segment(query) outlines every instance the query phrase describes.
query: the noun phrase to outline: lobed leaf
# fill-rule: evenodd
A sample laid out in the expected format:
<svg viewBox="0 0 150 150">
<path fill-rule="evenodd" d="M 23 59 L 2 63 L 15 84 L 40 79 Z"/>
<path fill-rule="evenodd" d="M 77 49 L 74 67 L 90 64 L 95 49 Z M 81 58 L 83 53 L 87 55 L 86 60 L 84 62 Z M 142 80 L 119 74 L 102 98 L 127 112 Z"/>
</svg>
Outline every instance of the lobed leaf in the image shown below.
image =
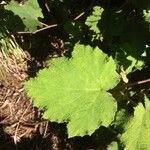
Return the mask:
<svg viewBox="0 0 150 150">
<path fill-rule="evenodd" d="M 25 88 L 28 93 L 28 95 L 32 97 L 34 101 L 34 105 L 45 109 L 44 117 L 52 121 L 63 122 L 68 122 L 68 129 L 69 137 L 78 136 L 83 136 L 87 134 L 91 135 L 101 125 L 105 126 L 109 126 L 114 119 L 115 114 L 117 109 L 117 105 L 115 100 L 111 95 L 107 93 L 107 90 L 112 89 L 119 81 L 119 77 L 115 70 L 116 70 L 116 66 L 114 60 L 110 57 L 105 54 L 98 48 L 94 48 L 87 46 L 77 44 L 74 48 L 73 54 L 71 59 L 64 58 L 60 58 L 50 61 L 50 65 L 48 69 L 45 69 L 39 72 L 38 77 L 34 79 L 32 79 L 25 83 Z"/>
</svg>

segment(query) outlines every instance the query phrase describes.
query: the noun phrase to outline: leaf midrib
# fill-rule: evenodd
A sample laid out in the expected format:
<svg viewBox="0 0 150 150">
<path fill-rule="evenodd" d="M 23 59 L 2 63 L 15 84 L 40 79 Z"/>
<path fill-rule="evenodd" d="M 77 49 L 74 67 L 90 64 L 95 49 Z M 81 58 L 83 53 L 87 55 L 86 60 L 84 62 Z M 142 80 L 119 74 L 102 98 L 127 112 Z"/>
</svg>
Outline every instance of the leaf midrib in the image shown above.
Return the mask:
<svg viewBox="0 0 150 150">
<path fill-rule="evenodd" d="M 80 89 L 66 88 L 55 88 L 55 90 L 59 90 L 70 91 L 100 91 L 100 88 L 96 89 L 88 89 L 90 88 L 87 89 L 83 88 L 85 89 Z"/>
</svg>

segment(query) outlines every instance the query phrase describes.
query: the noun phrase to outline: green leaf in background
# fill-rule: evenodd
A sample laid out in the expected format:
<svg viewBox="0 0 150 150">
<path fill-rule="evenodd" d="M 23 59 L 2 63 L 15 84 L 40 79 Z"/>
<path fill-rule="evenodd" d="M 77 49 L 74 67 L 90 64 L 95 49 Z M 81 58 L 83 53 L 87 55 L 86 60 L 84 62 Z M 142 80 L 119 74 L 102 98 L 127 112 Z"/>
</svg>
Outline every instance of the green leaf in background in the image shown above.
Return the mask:
<svg viewBox="0 0 150 150">
<path fill-rule="evenodd" d="M 102 42 L 103 38 L 103 37 L 100 30 L 98 26 L 99 21 L 101 18 L 102 13 L 104 10 L 104 9 L 98 6 L 95 6 L 93 9 L 93 10 L 92 14 L 88 17 L 87 18 L 85 23 L 89 28 L 90 30 L 94 32 L 94 35 L 92 35 L 93 40 L 96 39 L 100 39 Z"/>
<path fill-rule="evenodd" d="M 138 69 L 141 70 L 144 66 L 144 61 L 135 59 L 134 57 L 130 56 L 128 56 L 127 59 L 128 60 L 131 62 L 130 66 L 125 70 L 126 74 L 130 73 Z"/>
<path fill-rule="evenodd" d="M 25 84 L 25 88 L 28 93 L 28 95 L 32 97 L 34 101 L 34 105 L 41 108 L 45 108 L 44 117 L 52 121 L 63 122 L 68 122 L 68 129 L 69 137 L 78 136 L 83 136 L 87 134 L 91 135 L 97 128 L 102 125 L 108 127 L 114 119 L 115 114 L 117 109 L 117 104 L 114 99 L 111 95 L 107 93 L 107 90 L 111 89 L 116 86 L 119 81 L 119 77 L 116 71 L 116 65 L 113 59 L 105 54 L 98 48 L 94 48 L 87 46 L 77 44 L 74 48 L 73 54 L 71 59 L 64 58 L 60 58 L 50 61 L 50 65 L 48 69 L 45 69 L 39 72 L 37 78 L 29 80 Z"/>
<path fill-rule="evenodd" d="M 43 17 L 41 10 L 38 4 L 37 0 L 29 0 L 23 4 L 24 5 L 20 4 L 16 3 L 18 2 L 12 1 L 7 5 L 6 4 L 5 9 L 12 11 L 15 15 L 17 15 L 21 18 L 23 22 L 26 27 L 25 31 L 29 31 L 31 32 L 36 30 L 37 28 L 37 26 L 41 26 L 40 22 L 38 20 L 39 17 Z"/>
<path fill-rule="evenodd" d="M 150 102 L 146 96 L 145 99 L 145 108 L 141 102 L 135 109 L 134 115 L 125 126 L 125 131 L 122 136 L 121 139 L 123 143 L 125 146 L 125 150 L 149 150 L 150 148 Z"/>
<path fill-rule="evenodd" d="M 107 150 L 119 150 L 119 147 L 117 142 L 113 142 L 108 146 Z"/>
<path fill-rule="evenodd" d="M 93 31 L 97 34 L 101 32 L 100 31 L 98 27 L 97 26 L 98 23 L 101 18 L 101 15 L 104 9 L 98 6 L 95 6 L 93 9 L 92 15 L 89 16 L 86 20 L 85 24 L 91 28 L 89 29 Z"/>
<path fill-rule="evenodd" d="M 150 10 L 143 10 L 143 12 L 145 19 L 146 22 L 150 23 Z"/>
<path fill-rule="evenodd" d="M 117 130 L 118 130 L 122 131 L 123 127 L 124 124 L 129 120 L 130 116 L 129 112 L 127 110 L 123 109 L 119 110 L 116 114 L 115 121 L 114 120 L 113 124 Z"/>
</svg>

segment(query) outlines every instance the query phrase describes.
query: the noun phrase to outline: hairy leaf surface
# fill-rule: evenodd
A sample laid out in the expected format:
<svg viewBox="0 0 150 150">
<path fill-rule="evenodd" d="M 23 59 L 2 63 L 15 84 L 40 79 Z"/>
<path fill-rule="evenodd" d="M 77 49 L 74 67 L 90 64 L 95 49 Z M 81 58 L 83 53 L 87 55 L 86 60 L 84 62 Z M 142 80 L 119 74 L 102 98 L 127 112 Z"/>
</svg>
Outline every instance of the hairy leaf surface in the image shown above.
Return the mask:
<svg viewBox="0 0 150 150">
<path fill-rule="evenodd" d="M 105 54 L 98 48 L 93 49 L 92 47 L 77 44 L 74 48 L 73 54 L 71 59 L 64 58 L 60 58 L 50 61 L 50 65 L 48 69 L 45 69 L 39 72 L 38 77 L 29 81 L 25 83 L 25 88 L 30 96 L 34 99 L 34 105 L 46 109 L 44 116 L 52 121 L 63 122 L 68 122 L 68 129 L 69 137 L 78 136 L 83 136 L 87 134 L 91 135 L 100 125 L 109 126 L 114 119 L 115 114 L 117 107 L 117 105 L 114 99 L 107 91 L 115 86 L 119 81 L 119 77 L 115 70 L 116 70 L 116 66 L 114 60 L 110 57 Z"/>
<path fill-rule="evenodd" d="M 130 119 L 130 121 L 126 124 L 125 129 L 125 130 L 124 134 L 123 134 L 121 139 L 125 146 L 125 150 L 149 150 L 150 148 L 150 101 L 145 96 L 145 108 L 142 103 L 141 103 L 135 108 L 134 117 Z"/>
<path fill-rule="evenodd" d="M 37 28 L 37 26 L 41 26 L 40 22 L 38 21 L 38 17 L 43 17 L 41 10 L 37 2 L 37 0 L 29 0 L 23 4 L 24 5 L 20 4 L 16 3 L 18 2 L 12 1 L 7 5 L 5 7 L 6 9 L 11 11 L 16 15 L 17 15 L 21 18 L 23 22 L 26 27 L 26 32 L 27 30 L 31 31 L 31 32 L 36 30 Z"/>
</svg>

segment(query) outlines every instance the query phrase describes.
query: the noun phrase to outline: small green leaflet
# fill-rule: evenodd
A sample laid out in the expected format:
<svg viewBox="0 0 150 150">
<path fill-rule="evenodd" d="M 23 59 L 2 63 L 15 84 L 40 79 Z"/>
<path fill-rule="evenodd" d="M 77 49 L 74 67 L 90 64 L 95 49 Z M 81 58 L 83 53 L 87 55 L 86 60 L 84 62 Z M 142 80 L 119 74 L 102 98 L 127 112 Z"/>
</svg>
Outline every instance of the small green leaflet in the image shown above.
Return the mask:
<svg viewBox="0 0 150 150">
<path fill-rule="evenodd" d="M 96 35 L 96 38 L 100 38 L 101 42 L 103 39 L 103 38 L 100 30 L 97 25 L 98 25 L 98 23 L 101 18 L 102 13 L 104 10 L 104 9 L 98 6 L 95 6 L 93 9 L 93 10 L 92 14 L 88 17 L 87 18 L 85 23 L 90 29 L 91 30 L 96 34 L 94 36 L 93 34 L 93 39 Z"/>
<path fill-rule="evenodd" d="M 86 21 L 85 24 L 90 27 L 90 29 L 94 31 L 96 34 L 99 33 L 100 33 L 100 31 L 98 27 L 97 26 L 98 23 L 101 18 L 101 15 L 104 9 L 98 6 L 95 6 L 93 9 L 92 15 L 89 16 Z"/>
<path fill-rule="evenodd" d="M 44 117 L 51 121 L 64 122 L 68 122 L 68 131 L 69 137 L 79 136 L 90 135 L 97 129 L 102 125 L 107 127 L 114 119 L 115 114 L 117 110 L 117 103 L 111 95 L 106 92 L 111 89 L 117 85 L 119 81 L 119 76 L 116 72 L 116 65 L 113 59 L 105 54 L 97 47 L 93 49 L 92 47 L 83 45 L 77 44 L 74 48 L 71 59 L 65 58 L 58 58 L 51 61 L 48 69 L 44 69 L 40 71 L 37 77 L 26 82 L 25 84 L 25 88 L 29 96 L 33 98 L 35 106 L 45 109 Z"/>
<path fill-rule="evenodd" d="M 141 102 L 135 109 L 134 115 L 125 126 L 125 131 L 122 136 L 121 139 L 123 143 L 125 146 L 125 150 L 149 150 L 150 148 L 150 102 L 146 96 L 145 99 L 145 108 Z"/>
<path fill-rule="evenodd" d="M 36 30 L 37 28 L 37 26 L 41 26 L 40 22 L 38 20 L 39 17 L 43 17 L 41 10 L 38 4 L 37 0 L 29 0 L 23 4 L 24 5 L 20 4 L 16 3 L 18 2 L 12 1 L 7 5 L 6 4 L 5 9 L 12 11 L 15 15 L 17 15 L 21 18 L 23 22 L 26 27 L 26 29 L 24 30 L 32 32 Z"/>
</svg>

